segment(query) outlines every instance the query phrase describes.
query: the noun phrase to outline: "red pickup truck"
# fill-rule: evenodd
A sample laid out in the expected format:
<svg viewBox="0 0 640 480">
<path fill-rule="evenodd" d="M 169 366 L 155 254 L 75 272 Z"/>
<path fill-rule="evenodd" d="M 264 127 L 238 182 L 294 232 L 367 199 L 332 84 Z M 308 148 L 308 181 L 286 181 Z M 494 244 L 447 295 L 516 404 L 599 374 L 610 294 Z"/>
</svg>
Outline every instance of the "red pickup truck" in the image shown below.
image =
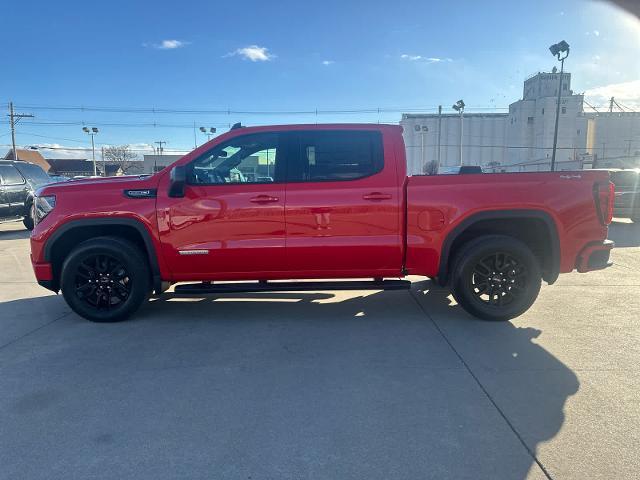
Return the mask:
<svg viewBox="0 0 640 480">
<path fill-rule="evenodd" d="M 608 266 L 612 242 L 606 240 L 613 207 L 614 189 L 607 172 L 597 171 L 417 176 L 406 177 L 405 149 L 401 127 L 384 125 L 335 124 L 235 128 L 189 153 L 164 170 L 151 176 L 90 179 L 46 186 L 38 191 L 34 205 L 35 226 L 31 238 L 31 258 L 38 283 L 55 292 L 61 290 L 71 309 L 87 319 L 104 322 L 122 320 L 138 309 L 152 293 L 160 294 L 175 282 L 197 282 L 175 285 L 175 294 L 195 295 L 234 291 L 409 288 L 406 275 L 424 275 L 449 288 L 459 304 L 475 316 L 489 320 L 507 320 L 522 314 L 535 302 L 542 280 L 552 284 L 562 272 L 597 270 Z M 313 281 L 283 281 L 296 279 L 317 279 Z M 325 282 L 320 279 L 352 279 Z"/>
</svg>

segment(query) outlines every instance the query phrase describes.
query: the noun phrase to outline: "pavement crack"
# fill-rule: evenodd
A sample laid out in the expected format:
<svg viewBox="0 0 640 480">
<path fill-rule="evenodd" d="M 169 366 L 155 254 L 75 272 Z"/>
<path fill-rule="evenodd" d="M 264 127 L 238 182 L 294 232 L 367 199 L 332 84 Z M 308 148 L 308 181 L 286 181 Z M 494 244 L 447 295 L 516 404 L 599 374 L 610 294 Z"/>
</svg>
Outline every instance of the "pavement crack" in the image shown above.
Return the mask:
<svg viewBox="0 0 640 480">
<path fill-rule="evenodd" d="M 424 313 L 431 322 L 447 344 L 458 358 L 464 367 L 487 398 L 520 442 L 535 463 L 536 463 L 548 480 L 553 480 L 553 478 L 538 458 L 535 453 L 526 443 L 515 427 L 491 395 L 478 378 L 460 353 L 449 339 L 441 328 L 416 297 L 411 289 L 408 293 L 415 302 L 420 310 Z"/>
<path fill-rule="evenodd" d="M 38 331 L 44 328 L 65 317 L 73 312 L 69 311 L 60 316 L 34 329 L 0 346 L 0 350 L 1 350 L 17 342 Z"/>
</svg>

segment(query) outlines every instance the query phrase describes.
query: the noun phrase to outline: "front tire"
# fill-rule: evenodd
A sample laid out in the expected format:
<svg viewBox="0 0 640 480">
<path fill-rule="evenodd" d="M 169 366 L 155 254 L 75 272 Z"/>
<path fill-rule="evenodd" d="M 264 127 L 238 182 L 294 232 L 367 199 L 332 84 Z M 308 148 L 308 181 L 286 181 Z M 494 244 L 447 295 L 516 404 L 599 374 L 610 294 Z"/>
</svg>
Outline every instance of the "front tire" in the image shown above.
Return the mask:
<svg viewBox="0 0 640 480">
<path fill-rule="evenodd" d="M 61 275 L 61 290 L 66 301 L 73 311 L 84 318 L 96 322 L 115 322 L 124 320 L 136 311 L 147 298 L 151 287 L 149 268 L 143 253 L 135 244 L 117 237 L 99 237 L 82 243 L 69 254 L 63 263 Z"/>
<path fill-rule="evenodd" d="M 23 220 L 23 223 L 26 229 L 30 231 L 33 230 L 34 226 L 33 210 L 33 206 L 29 205 L 27 209 L 27 213 Z"/>
<path fill-rule="evenodd" d="M 496 321 L 505 321 L 516 317 L 528 310 L 535 301 L 541 288 L 541 271 L 538 261 L 526 244 L 509 236 L 493 235 L 480 237 L 463 245 L 454 258 L 451 281 L 451 291 L 457 302 L 469 313 L 483 320 Z"/>
</svg>

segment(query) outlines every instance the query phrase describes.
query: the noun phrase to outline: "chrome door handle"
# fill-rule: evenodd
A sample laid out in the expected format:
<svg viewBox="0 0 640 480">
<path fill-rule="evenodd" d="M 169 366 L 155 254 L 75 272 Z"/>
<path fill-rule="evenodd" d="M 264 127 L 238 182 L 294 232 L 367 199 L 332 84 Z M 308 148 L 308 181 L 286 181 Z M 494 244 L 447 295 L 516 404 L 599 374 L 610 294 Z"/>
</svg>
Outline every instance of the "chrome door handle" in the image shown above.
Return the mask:
<svg viewBox="0 0 640 480">
<path fill-rule="evenodd" d="M 268 203 L 278 202 L 280 198 L 276 197 L 267 195 L 260 195 L 258 196 L 250 198 L 250 202 L 259 204 Z"/>
</svg>

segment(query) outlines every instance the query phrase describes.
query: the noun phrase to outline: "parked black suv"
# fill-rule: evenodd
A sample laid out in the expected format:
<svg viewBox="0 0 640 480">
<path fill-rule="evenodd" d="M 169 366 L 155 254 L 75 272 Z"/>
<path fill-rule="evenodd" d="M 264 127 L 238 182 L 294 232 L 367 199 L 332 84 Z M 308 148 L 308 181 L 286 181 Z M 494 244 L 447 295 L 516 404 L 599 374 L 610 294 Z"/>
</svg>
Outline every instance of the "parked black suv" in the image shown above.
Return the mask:
<svg viewBox="0 0 640 480">
<path fill-rule="evenodd" d="M 610 170 L 610 179 L 615 185 L 615 193 L 614 216 L 625 218 L 630 218 L 635 222 L 640 222 L 640 169 L 630 169 L 628 170 Z"/>
<path fill-rule="evenodd" d="M 0 161 L 0 222 L 13 221 L 22 219 L 25 226 L 29 230 L 33 229 L 34 224 L 31 210 L 34 192 L 41 186 L 52 183 L 51 179 L 40 166 L 26 162 L 18 161 Z"/>
</svg>

